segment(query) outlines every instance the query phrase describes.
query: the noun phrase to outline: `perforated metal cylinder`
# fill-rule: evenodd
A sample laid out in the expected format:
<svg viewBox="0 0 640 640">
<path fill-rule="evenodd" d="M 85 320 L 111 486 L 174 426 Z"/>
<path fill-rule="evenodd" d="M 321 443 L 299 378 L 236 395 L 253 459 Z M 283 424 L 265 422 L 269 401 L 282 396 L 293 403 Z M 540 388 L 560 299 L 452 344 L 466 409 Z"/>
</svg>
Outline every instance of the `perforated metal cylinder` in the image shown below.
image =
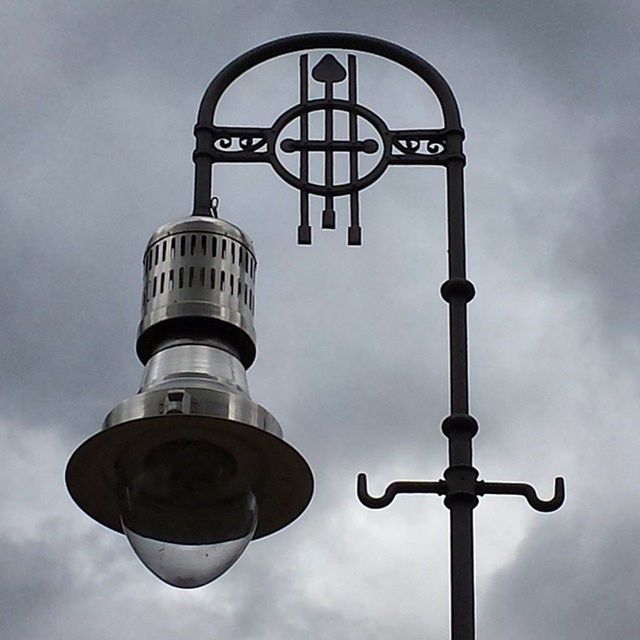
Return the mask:
<svg viewBox="0 0 640 640">
<path fill-rule="evenodd" d="M 137 353 L 142 362 L 146 363 L 155 352 L 170 345 L 201 343 L 224 349 L 237 356 L 245 367 L 249 367 L 255 358 L 255 332 L 253 324 L 256 262 L 252 242 L 244 232 L 227 221 L 218 218 L 193 216 L 161 227 L 150 239 L 143 258 L 144 271 L 142 317 L 138 330 Z"/>
</svg>

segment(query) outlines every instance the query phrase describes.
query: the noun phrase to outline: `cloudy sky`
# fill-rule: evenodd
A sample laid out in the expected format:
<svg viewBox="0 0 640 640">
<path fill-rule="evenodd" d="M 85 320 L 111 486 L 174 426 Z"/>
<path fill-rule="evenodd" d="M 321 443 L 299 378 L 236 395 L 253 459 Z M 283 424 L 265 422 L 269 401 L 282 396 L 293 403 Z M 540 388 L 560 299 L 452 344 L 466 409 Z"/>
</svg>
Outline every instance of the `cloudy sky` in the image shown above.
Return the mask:
<svg viewBox="0 0 640 640">
<path fill-rule="evenodd" d="M 222 213 L 253 237 L 259 261 L 257 299 L 258 360 L 250 372 L 251 394 L 277 416 L 289 440 L 308 458 L 316 477 L 316 495 L 303 517 L 282 532 L 252 544 L 236 567 L 208 587 L 184 592 L 160 583 L 138 562 L 123 538 L 88 519 L 67 497 L 62 474 L 73 448 L 98 429 L 104 413 L 136 391 L 142 369 L 134 354 L 144 244 L 157 226 L 191 213 L 193 125 L 200 96 L 215 73 L 234 56 L 269 39 L 298 32 L 342 29 L 387 38 L 417 52 L 443 72 L 458 98 L 467 135 L 468 267 L 479 294 L 470 306 L 471 410 L 480 422 L 475 459 L 484 480 L 527 481 L 549 498 L 556 474 L 567 478 L 568 502 L 554 514 L 537 514 L 520 497 L 485 497 L 476 511 L 477 635 L 495 640 L 628 640 L 639 635 L 640 472 L 638 463 L 640 234 L 637 159 L 640 154 L 638 53 L 640 6 L 634 2 L 308 1 L 121 2 L 6 0 L 0 9 L 2 176 L 0 254 L 0 400 L 0 636 L 5 640 L 167 640 L 179 637 L 218 640 L 447 638 L 448 634 L 447 512 L 435 496 L 402 496 L 388 510 L 368 511 L 355 498 L 355 476 L 366 470 L 374 494 L 398 478 L 437 479 L 446 465 L 446 442 L 438 427 L 447 412 L 446 307 L 437 293 L 446 273 L 443 172 L 438 168 L 395 168 L 362 196 L 363 248 L 345 247 L 345 208 L 334 231 L 321 231 L 316 202 L 314 246 L 296 247 L 297 195 L 267 167 L 223 167 L 215 172 Z M 412 76 L 377 58 L 360 56 L 360 97 L 393 127 L 436 127 L 441 124 L 433 99 Z M 268 126 L 282 109 L 296 103 L 296 56 L 255 69 L 230 91 L 220 113 L 227 123 Z"/>
</svg>

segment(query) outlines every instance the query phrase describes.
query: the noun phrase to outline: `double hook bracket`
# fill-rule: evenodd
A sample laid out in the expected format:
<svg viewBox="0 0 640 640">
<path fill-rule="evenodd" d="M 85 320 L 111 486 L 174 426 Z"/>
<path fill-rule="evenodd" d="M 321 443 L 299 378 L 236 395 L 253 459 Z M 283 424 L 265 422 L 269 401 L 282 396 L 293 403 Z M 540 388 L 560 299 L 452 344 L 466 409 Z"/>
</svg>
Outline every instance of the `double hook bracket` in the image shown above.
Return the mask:
<svg viewBox="0 0 640 640">
<path fill-rule="evenodd" d="M 565 490 L 564 479 L 560 477 L 555 477 L 554 496 L 548 500 L 543 500 L 539 498 L 534 487 L 525 483 L 510 483 L 488 482 L 472 479 L 467 491 L 463 491 L 448 480 L 444 479 L 437 481 L 396 481 L 389 484 L 382 496 L 376 497 L 370 495 L 368 491 L 366 474 L 360 473 L 357 478 L 357 495 L 362 504 L 373 509 L 383 508 L 389 505 L 398 494 L 426 494 L 430 493 L 445 496 L 445 500 L 452 495 L 464 493 L 476 497 L 489 494 L 500 495 L 520 495 L 524 497 L 532 508 L 540 512 L 551 512 L 561 508 L 565 498 Z M 470 466 L 469 470 L 476 472 L 468 475 L 477 475 L 477 471 Z"/>
</svg>

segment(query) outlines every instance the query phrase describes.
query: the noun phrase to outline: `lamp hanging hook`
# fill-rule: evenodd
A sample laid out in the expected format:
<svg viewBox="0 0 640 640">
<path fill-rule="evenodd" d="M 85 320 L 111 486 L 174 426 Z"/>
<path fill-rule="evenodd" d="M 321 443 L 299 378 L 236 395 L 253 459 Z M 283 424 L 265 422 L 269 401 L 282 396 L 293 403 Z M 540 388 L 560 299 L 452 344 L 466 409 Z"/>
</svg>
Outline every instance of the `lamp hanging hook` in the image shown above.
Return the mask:
<svg viewBox="0 0 640 640">
<path fill-rule="evenodd" d="M 371 496 L 368 492 L 366 474 L 360 473 L 357 478 L 357 496 L 362 504 L 372 509 L 378 509 L 388 506 L 398 493 L 422 493 L 420 494 L 432 493 L 443 495 L 446 491 L 446 483 L 442 480 L 433 482 L 429 481 L 396 481 L 389 484 L 382 496 L 378 497 Z"/>
<path fill-rule="evenodd" d="M 548 500 L 543 500 L 539 498 L 534 488 L 530 485 L 523 483 L 494 483 L 478 481 L 476 485 L 478 495 L 494 494 L 495 495 L 520 495 L 524 497 L 532 508 L 540 512 L 551 512 L 560 508 L 564 502 L 565 496 L 565 486 L 563 477 L 556 477 L 554 484 L 554 494 L 552 498 Z"/>
<path fill-rule="evenodd" d="M 210 203 L 210 212 L 212 216 L 212 217 L 216 218 L 220 217 L 218 215 L 218 208 L 220 201 L 219 197 L 215 195 L 211 198 Z"/>
</svg>

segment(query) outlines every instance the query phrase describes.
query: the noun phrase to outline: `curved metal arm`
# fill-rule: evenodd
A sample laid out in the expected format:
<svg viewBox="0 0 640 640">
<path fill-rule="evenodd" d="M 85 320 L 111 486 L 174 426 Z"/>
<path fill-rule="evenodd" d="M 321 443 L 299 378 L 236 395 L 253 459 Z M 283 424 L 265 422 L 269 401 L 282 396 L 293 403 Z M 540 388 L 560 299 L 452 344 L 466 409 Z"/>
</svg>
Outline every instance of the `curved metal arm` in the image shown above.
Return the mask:
<svg viewBox="0 0 640 640">
<path fill-rule="evenodd" d="M 316 49 L 344 49 L 369 53 L 389 59 L 410 70 L 423 80 L 435 94 L 442 108 L 446 128 L 461 128 L 459 109 L 451 88 L 437 69 L 415 53 L 395 43 L 378 38 L 361 34 L 338 32 L 316 32 L 283 37 L 258 46 L 244 53 L 231 62 L 217 74 L 206 89 L 201 102 L 198 115 L 198 124 L 213 124 L 215 117 L 215 112 L 222 95 L 232 82 L 247 71 L 261 63 L 276 57 L 295 52 Z"/>
<path fill-rule="evenodd" d="M 492 494 L 519 495 L 524 496 L 531 507 L 540 512 L 551 512 L 557 510 L 563 503 L 565 499 L 565 486 L 563 477 L 555 477 L 554 494 L 550 500 L 541 500 L 532 486 L 524 483 L 496 483 L 480 481 L 477 482 L 476 489 L 478 495 Z"/>
<path fill-rule="evenodd" d="M 362 504 L 370 508 L 375 509 L 383 508 L 389 505 L 398 493 L 434 493 L 442 496 L 446 491 L 446 483 L 442 480 L 434 482 L 418 481 L 400 481 L 392 482 L 385 490 L 384 494 L 379 497 L 374 497 L 369 494 L 367 488 L 367 478 L 365 473 L 359 473 L 357 479 L 357 494 L 359 499 Z"/>
</svg>

